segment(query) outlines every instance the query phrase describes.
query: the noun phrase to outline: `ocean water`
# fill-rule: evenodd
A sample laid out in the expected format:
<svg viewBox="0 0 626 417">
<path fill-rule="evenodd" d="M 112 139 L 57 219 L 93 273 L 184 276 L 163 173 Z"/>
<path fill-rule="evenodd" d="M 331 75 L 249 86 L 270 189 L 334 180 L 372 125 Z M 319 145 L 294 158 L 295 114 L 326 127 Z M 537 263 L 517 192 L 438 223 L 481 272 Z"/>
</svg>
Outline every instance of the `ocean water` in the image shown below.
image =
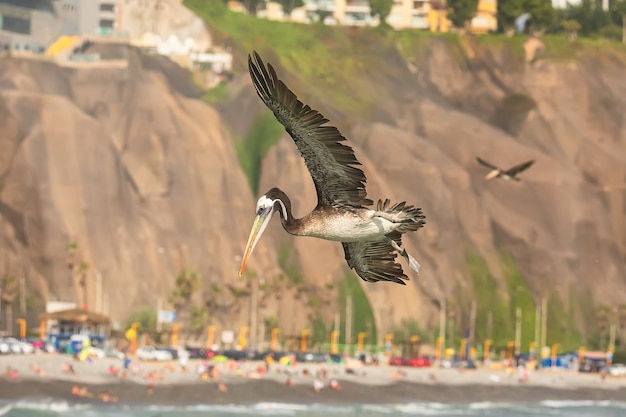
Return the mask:
<svg viewBox="0 0 626 417">
<path fill-rule="evenodd" d="M 196 417 L 291 416 L 296 417 L 411 416 L 470 417 L 474 416 L 511 417 L 626 417 L 626 402 L 598 401 L 545 401 L 537 403 L 500 403 L 486 402 L 458 405 L 435 403 L 420 403 L 377 405 L 332 406 L 326 405 L 304 405 L 273 403 L 264 403 L 248 406 L 224 405 L 203 405 L 179 407 L 100 405 L 72 405 L 65 402 L 51 401 L 30 402 L 25 400 L 15 402 L 0 402 L 0 416 L 5 417 L 162 417 Z"/>
</svg>

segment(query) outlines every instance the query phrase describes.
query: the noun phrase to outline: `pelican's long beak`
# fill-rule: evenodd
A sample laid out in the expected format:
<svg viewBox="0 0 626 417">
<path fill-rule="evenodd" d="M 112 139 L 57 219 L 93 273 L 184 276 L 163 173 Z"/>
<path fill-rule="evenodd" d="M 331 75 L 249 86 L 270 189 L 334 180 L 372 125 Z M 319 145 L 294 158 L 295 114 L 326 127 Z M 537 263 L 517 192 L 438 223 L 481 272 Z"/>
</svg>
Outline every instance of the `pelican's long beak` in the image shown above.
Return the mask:
<svg viewBox="0 0 626 417">
<path fill-rule="evenodd" d="M 271 219 L 274 211 L 273 206 L 259 210 L 256 216 L 249 236 L 238 277 L 241 277 L 245 269 L 248 257 L 249 257 Z"/>
</svg>

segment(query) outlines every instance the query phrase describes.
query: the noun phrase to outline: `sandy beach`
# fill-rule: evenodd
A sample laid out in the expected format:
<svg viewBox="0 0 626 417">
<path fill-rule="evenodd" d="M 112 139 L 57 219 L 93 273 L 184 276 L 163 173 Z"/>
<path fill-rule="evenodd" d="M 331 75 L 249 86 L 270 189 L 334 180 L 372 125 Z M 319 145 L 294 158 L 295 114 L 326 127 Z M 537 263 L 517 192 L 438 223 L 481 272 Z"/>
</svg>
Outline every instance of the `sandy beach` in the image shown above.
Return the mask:
<svg viewBox="0 0 626 417">
<path fill-rule="evenodd" d="M 364 366 L 348 374 L 343 364 L 298 364 L 294 366 L 272 365 L 268 373 L 258 374 L 255 370 L 262 364 L 257 362 L 239 363 L 239 369 L 229 369 L 226 363 L 215 364 L 220 373 L 219 380 L 226 386 L 225 390 L 219 390 L 215 379 L 201 380 L 195 368 L 203 362 L 196 360 L 190 360 L 186 371 L 182 371 L 176 361 L 164 363 L 139 362 L 129 370 L 124 378 L 110 374 L 110 368 L 121 369 L 123 364 L 119 359 L 97 359 L 90 363 L 79 362 L 66 355 L 50 354 L 0 356 L 0 399 L 59 399 L 71 402 L 102 402 L 97 395 L 106 392 L 123 404 L 148 404 L 171 405 L 200 404 L 252 404 L 261 402 L 341 404 L 353 404 L 357 403 L 382 404 L 418 402 L 467 403 L 487 401 L 498 402 L 536 402 L 544 400 L 605 400 L 624 401 L 626 397 L 626 378 L 609 377 L 602 379 L 599 375 L 548 369 L 530 372 L 528 380 L 522 383 L 517 372 L 487 369 L 468 370 L 429 368 L 401 368 L 405 375 L 400 379 L 391 378 L 398 367 L 380 366 Z M 324 388 L 317 392 L 312 388 L 316 373 L 325 375 Z M 86 388 L 93 397 L 81 397 L 71 394 L 75 385 Z M 339 382 L 341 390 L 329 389 L 329 382 L 333 379 Z M 65 363 L 71 364 L 74 374 L 62 372 Z M 17 375 L 5 376 L 7 366 L 17 370 Z M 153 383 L 153 393 L 148 392 Z M 289 378 L 291 385 L 285 384 Z"/>
</svg>

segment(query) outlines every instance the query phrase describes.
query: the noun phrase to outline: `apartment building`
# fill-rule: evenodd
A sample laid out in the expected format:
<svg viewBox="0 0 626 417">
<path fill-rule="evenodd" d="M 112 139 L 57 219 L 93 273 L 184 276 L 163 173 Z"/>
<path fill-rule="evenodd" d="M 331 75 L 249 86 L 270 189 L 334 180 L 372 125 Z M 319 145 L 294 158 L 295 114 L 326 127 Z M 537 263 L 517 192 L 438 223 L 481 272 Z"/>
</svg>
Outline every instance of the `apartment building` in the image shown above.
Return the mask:
<svg viewBox="0 0 626 417">
<path fill-rule="evenodd" d="M 259 12 L 258 16 L 273 20 L 289 20 L 302 23 L 309 23 L 322 20 L 326 24 L 333 24 L 357 26 L 375 26 L 379 24 L 379 17 L 372 17 L 368 0 L 305 0 L 305 5 L 294 10 L 290 16 L 284 16 L 282 9 L 278 3 L 269 2 L 264 10 Z M 442 32 L 448 32 L 447 7 L 445 0 L 395 0 L 386 22 L 395 29 L 424 29 Z M 228 6 L 233 10 L 242 11 L 241 3 L 230 1 Z"/>
<path fill-rule="evenodd" d="M 475 34 L 483 34 L 497 30 L 497 0 L 479 0 L 477 7 L 477 14 L 472 18 L 470 28 L 471 32 Z"/>
<path fill-rule="evenodd" d="M 117 2 L 121 0 L 0 0 L 0 49 L 28 51 L 36 53 L 42 53 L 61 36 L 98 35 L 108 31 L 115 27 Z"/>
</svg>

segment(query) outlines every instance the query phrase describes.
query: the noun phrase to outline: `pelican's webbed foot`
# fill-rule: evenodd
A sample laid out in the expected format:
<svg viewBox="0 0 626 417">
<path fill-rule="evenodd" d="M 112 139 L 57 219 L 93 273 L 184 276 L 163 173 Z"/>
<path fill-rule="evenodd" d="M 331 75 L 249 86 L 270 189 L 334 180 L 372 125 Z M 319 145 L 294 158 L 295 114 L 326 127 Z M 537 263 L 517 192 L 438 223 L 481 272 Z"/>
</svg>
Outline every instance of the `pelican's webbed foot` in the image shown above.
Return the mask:
<svg viewBox="0 0 626 417">
<path fill-rule="evenodd" d="M 385 238 L 391 246 L 406 260 L 409 267 L 419 274 L 419 269 L 420 271 L 421 266 L 416 259 L 411 256 L 407 253 L 406 249 L 401 248 L 396 241 L 388 237 Z"/>
</svg>

